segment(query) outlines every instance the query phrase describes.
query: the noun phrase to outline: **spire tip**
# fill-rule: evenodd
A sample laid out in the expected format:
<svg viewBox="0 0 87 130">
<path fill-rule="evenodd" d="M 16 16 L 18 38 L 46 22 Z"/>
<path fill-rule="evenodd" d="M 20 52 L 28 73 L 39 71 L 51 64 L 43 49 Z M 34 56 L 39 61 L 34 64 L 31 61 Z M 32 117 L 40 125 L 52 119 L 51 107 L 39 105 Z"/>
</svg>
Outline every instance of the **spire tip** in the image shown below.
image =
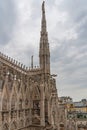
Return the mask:
<svg viewBox="0 0 87 130">
<path fill-rule="evenodd" d="M 42 10 L 45 11 L 45 1 L 43 1 L 42 6 Z"/>
</svg>

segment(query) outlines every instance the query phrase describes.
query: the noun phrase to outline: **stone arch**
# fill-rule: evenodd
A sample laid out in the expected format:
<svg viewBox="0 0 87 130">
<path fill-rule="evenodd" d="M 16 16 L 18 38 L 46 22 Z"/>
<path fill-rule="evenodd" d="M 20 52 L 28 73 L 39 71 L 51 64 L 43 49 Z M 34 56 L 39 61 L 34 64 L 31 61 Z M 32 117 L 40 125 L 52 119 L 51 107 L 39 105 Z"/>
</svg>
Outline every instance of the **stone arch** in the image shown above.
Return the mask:
<svg viewBox="0 0 87 130">
<path fill-rule="evenodd" d="M 2 127 L 2 130 L 9 130 L 9 126 L 6 122 Z"/>
<path fill-rule="evenodd" d="M 10 126 L 10 130 L 17 130 L 17 122 L 15 121 L 13 121 Z"/>
</svg>

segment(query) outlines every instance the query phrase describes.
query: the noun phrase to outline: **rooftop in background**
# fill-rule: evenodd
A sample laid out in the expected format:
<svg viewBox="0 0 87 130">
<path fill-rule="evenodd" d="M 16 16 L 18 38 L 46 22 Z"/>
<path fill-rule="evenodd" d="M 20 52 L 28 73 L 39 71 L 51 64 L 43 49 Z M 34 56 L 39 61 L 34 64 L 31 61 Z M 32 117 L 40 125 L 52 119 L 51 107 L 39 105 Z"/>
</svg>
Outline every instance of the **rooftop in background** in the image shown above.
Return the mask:
<svg viewBox="0 0 87 130">
<path fill-rule="evenodd" d="M 77 107 L 82 107 L 87 106 L 87 99 L 82 99 L 82 100 L 78 102 L 74 102 L 74 106 Z"/>
<path fill-rule="evenodd" d="M 63 97 L 59 97 L 59 101 L 63 103 L 64 104 L 68 103 L 72 103 L 73 101 L 73 99 L 69 96 L 61 96 Z"/>
</svg>

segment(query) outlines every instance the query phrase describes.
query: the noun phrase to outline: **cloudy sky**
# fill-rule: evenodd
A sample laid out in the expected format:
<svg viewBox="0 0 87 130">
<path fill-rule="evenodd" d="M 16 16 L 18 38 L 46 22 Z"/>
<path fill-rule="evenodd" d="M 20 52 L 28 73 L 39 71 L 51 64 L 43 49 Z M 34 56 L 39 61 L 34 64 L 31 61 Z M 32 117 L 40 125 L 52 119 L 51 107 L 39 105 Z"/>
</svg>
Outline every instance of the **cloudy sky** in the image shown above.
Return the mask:
<svg viewBox="0 0 87 130">
<path fill-rule="evenodd" d="M 87 0 L 46 0 L 46 12 L 47 24 L 47 28 L 49 35 L 49 39 L 51 54 L 51 66 L 52 74 L 57 74 L 57 81 L 58 95 L 61 96 L 70 96 L 75 100 L 79 100 L 83 98 L 87 98 Z M 40 37 L 41 17 L 41 8 L 42 0 L 0 0 L 0 51 L 11 57 L 12 57 L 28 66 L 29 66 L 30 62 L 31 55 L 34 55 L 34 64 L 38 66 L 38 59 L 39 41 Z"/>
</svg>

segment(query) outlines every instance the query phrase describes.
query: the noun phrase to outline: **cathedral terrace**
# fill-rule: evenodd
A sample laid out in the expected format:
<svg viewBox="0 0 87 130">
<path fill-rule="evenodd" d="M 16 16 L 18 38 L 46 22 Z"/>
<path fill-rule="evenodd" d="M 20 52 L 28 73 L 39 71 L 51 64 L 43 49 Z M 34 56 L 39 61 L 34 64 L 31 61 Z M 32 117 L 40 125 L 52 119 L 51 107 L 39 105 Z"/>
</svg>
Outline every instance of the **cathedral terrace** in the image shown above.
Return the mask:
<svg viewBox="0 0 87 130">
<path fill-rule="evenodd" d="M 31 0 L 4 0 L 0 2 L 0 17 L 1 15 L 0 24 L 0 86 L 0 130 L 87 130 L 87 100 L 85 95 L 87 95 L 84 87 L 86 86 L 87 82 L 85 74 L 87 72 L 85 68 L 87 62 L 85 57 L 87 53 L 84 51 L 87 51 L 86 47 L 84 45 L 87 38 L 87 33 L 83 34 L 84 30 L 87 30 L 82 28 L 82 25 L 87 25 L 86 18 L 87 6 L 85 9 L 86 2 L 82 2 L 82 0 L 60 0 L 46 1 L 47 5 L 47 11 L 45 11 L 45 1 L 42 2 L 41 12 L 40 7 L 39 1 Z M 79 101 L 73 101 L 72 95 L 78 97 L 77 99 L 83 95 L 84 93 L 84 98 Z M 31 67 L 24 65 L 29 59 L 31 62 Z M 39 45 L 38 50 L 39 55 L 38 57 L 34 48 Z M 39 64 L 38 66 L 34 66 L 35 59 L 37 61 Z M 63 95 L 71 95 L 69 96 L 59 96 L 62 91 Z M 33 57 L 32 48 L 35 53 L 33 62 Z M 24 64 L 21 63 L 20 60 L 15 60 L 19 57 Z M 40 25 L 38 25 L 39 21 L 41 21 L 41 27 L 39 31 Z M 42 19 L 36 18 L 39 16 L 41 17 L 42 13 Z M 49 29 L 49 39 L 48 36 L 48 31 Z M 29 13 L 33 11 L 35 13 Z M 47 16 L 47 22 L 46 20 L 46 14 Z M 48 22 L 48 30 L 47 28 L 47 24 Z M 56 81 L 56 79 L 58 73 L 58 77 Z M 16 9 L 16 14 L 14 13 Z M 4 16 L 4 21 L 2 20 Z M 39 33 L 36 32 L 37 29 Z M 82 89 L 80 88 L 82 84 Z M 50 33 L 52 30 L 52 34 Z M 7 51 L 9 52 L 7 55 Z M 77 12 L 82 11 L 79 13 Z M 40 39 L 39 35 L 40 33 Z M 31 57 L 31 59 L 28 58 Z"/>
<path fill-rule="evenodd" d="M 56 86 L 56 79 L 51 76 L 50 69 L 50 52 L 49 48 L 48 35 L 46 27 L 45 7 L 45 3 L 43 0 L 42 7 L 42 13 L 41 32 L 40 38 L 39 53 L 39 67 L 34 69 L 33 64 L 33 56 L 32 59 L 31 68 L 29 68 L 22 64 L 7 56 L 2 53 L 0 53 L 0 130 L 46 130 L 50 129 L 51 130 L 58 129 L 58 98 Z"/>
</svg>

